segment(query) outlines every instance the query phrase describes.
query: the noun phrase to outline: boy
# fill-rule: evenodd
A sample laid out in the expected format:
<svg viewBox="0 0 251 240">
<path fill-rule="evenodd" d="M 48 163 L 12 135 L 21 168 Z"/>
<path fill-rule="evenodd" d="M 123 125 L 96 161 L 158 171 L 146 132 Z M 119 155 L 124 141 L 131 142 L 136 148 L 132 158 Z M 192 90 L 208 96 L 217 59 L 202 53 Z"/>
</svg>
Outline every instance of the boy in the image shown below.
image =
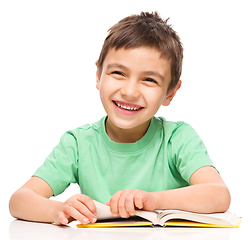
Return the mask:
<svg viewBox="0 0 251 240">
<path fill-rule="evenodd" d="M 142 209 L 152 211 L 156 209 L 176 209 L 201 213 L 225 212 L 229 207 L 230 197 L 228 189 L 214 167 L 200 138 L 190 126 L 182 122 L 169 122 L 162 118 L 153 117 L 161 105 L 168 106 L 181 85 L 180 79 L 183 55 L 183 48 L 178 36 L 168 24 L 159 17 L 157 13 L 140 13 L 123 19 L 111 28 L 102 48 L 100 56 L 97 62 L 96 86 L 100 93 L 100 97 L 107 114 L 104 118 L 93 124 L 89 124 L 65 133 L 58 144 L 47 158 L 45 162 L 36 172 L 29 181 L 12 195 L 10 202 L 10 212 L 15 217 L 27 220 L 54 223 L 58 225 L 64 225 L 74 220 L 78 220 L 84 224 L 96 221 L 96 210 L 93 199 L 108 204 L 113 215 L 125 218 L 135 214 L 135 209 Z M 63 203 L 49 199 L 53 195 L 58 195 L 66 189 L 70 183 L 79 183 L 82 194 L 76 194 Z"/>
</svg>

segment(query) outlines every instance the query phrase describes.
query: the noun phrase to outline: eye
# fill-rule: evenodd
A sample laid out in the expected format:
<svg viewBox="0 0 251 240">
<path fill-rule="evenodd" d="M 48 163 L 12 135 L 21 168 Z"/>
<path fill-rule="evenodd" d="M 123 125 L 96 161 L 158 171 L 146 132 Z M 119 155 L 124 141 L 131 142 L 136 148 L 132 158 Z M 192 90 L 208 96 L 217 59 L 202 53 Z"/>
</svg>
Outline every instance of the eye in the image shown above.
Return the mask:
<svg viewBox="0 0 251 240">
<path fill-rule="evenodd" d="M 147 78 L 143 80 L 145 81 L 155 83 L 157 84 L 157 80 L 156 82 L 155 80 L 151 78 Z"/>
<path fill-rule="evenodd" d="M 122 72 L 118 71 L 114 71 L 110 74 L 121 75 L 119 76 L 124 76 L 124 74 Z"/>
</svg>

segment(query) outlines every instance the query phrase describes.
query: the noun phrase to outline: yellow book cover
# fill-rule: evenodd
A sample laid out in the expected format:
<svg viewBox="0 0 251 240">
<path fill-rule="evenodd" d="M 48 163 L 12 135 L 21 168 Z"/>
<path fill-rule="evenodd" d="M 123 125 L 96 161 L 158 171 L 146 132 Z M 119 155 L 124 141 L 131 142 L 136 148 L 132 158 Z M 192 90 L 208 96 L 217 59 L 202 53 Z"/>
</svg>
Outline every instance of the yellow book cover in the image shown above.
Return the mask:
<svg viewBox="0 0 251 240">
<path fill-rule="evenodd" d="M 175 210 L 158 210 L 151 212 L 140 210 L 136 210 L 136 216 L 140 218 L 135 220 L 135 218 L 123 219 L 116 217 L 116 218 L 111 214 L 109 206 L 103 204 L 96 201 L 94 201 L 96 206 L 97 212 L 97 216 L 98 222 L 93 224 L 78 224 L 77 227 L 80 228 L 91 228 L 114 227 L 191 227 L 214 228 L 239 228 L 241 221 L 240 217 L 238 218 L 235 213 L 230 212 L 211 214 L 199 214 L 190 212 Z"/>
</svg>

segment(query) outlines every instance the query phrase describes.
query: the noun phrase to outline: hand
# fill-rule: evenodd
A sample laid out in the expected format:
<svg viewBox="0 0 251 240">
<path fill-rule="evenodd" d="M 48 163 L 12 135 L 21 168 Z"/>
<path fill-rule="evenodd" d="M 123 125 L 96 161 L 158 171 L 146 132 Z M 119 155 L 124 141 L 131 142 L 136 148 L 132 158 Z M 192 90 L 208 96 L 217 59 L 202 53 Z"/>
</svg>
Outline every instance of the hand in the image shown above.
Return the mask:
<svg viewBox="0 0 251 240">
<path fill-rule="evenodd" d="M 127 218 L 133 215 L 135 215 L 135 209 L 141 209 L 149 211 L 152 211 L 156 209 L 157 204 L 157 200 L 154 196 L 153 194 L 140 190 L 135 189 L 131 190 L 132 189 L 126 189 L 128 190 L 119 191 L 112 196 L 108 205 L 110 205 L 111 212 L 114 216 L 118 216 L 119 215 L 123 218 Z"/>
<path fill-rule="evenodd" d="M 56 212 L 54 215 L 54 221 L 56 225 L 61 225 L 61 224 L 65 225 L 74 220 L 78 220 L 79 221 L 83 224 L 87 224 L 90 220 L 91 223 L 95 223 L 97 219 L 96 218 L 95 213 L 96 215 L 96 207 L 92 199 L 85 195 L 81 194 L 76 194 L 63 203 L 62 204 L 59 209 L 58 208 Z"/>
</svg>

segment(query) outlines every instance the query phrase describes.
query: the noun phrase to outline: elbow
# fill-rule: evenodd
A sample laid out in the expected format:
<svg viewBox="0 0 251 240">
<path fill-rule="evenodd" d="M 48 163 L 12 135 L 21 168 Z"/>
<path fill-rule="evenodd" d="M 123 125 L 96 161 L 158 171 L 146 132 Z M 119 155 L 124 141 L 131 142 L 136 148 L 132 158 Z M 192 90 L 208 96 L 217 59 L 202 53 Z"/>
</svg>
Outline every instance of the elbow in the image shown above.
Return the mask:
<svg viewBox="0 0 251 240">
<path fill-rule="evenodd" d="M 216 211 L 217 212 L 224 212 L 228 211 L 228 210 L 230 206 L 231 200 L 231 196 L 229 190 L 226 186 L 222 186 L 218 188 L 217 194 L 217 198 L 215 202 L 216 206 L 215 205 Z"/>
<path fill-rule="evenodd" d="M 15 192 L 11 197 L 9 201 L 9 211 L 11 215 L 15 218 L 16 218 L 15 213 L 14 206 L 15 196 Z"/>
<path fill-rule="evenodd" d="M 223 205 L 223 209 L 225 213 L 229 208 L 231 203 L 231 195 L 229 190 L 226 186 L 226 195 L 225 200 Z"/>
<path fill-rule="evenodd" d="M 19 195 L 18 189 L 17 191 L 13 193 L 9 201 L 9 211 L 12 216 L 12 217 L 17 218 L 18 218 L 18 211 L 19 201 L 18 197 Z"/>
</svg>

